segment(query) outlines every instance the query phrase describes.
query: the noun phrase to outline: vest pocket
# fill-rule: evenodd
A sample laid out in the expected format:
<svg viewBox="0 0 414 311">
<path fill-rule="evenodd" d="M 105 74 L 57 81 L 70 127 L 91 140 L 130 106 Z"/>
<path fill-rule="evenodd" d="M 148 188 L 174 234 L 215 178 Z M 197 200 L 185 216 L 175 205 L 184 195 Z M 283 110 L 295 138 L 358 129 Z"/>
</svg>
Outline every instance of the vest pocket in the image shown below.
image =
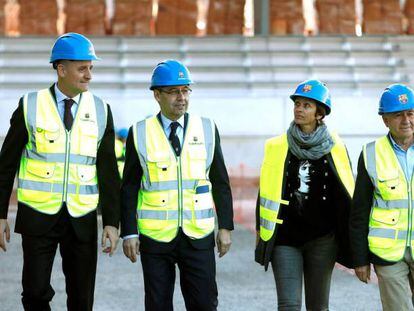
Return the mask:
<svg viewBox="0 0 414 311">
<path fill-rule="evenodd" d="M 79 125 L 80 130 L 79 145 L 79 153 L 82 155 L 87 156 L 96 157 L 97 152 L 98 136 L 98 129 L 96 124 L 95 123 L 87 122 L 83 122 L 83 123 Z"/>
<path fill-rule="evenodd" d="M 40 192 L 36 190 L 23 189 L 19 189 L 18 192 L 18 200 L 19 202 L 28 203 L 30 206 L 30 202 L 41 203 L 49 201 L 52 199 L 52 193 L 50 192 Z"/>
<path fill-rule="evenodd" d="M 405 190 L 400 188 L 404 185 L 400 182 L 399 172 L 397 171 L 386 171 L 381 174 L 383 175 L 378 175 L 378 189 L 380 192 L 382 197 L 386 200 L 392 199 L 401 194 L 401 192 Z"/>
<path fill-rule="evenodd" d="M 27 161 L 26 169 L 29 173 L 38 177 L 47 179 L 52 177 L 54 175 L 55 167 L 55 163 L 50 163 L 29 159 Z"/>
<path fill-rule="evenodd" d="M 138 225 L 141 230 L 160 230 L 165 228 L 168 215 L 168 211 L 169 197 L 168 193 L 156 192 L 144 192 L 142 198 L 142 204 L 138 212 Z"/>
<path fill-rule="evenodd" d="M 58 139 L 60 135 L 60 133 L 59 129 L 48 129 L 50 130 L 45 130 L 45 138 L 49 141 L 54 141 Z"/>
<path fill-rule="evenodd" d="M 86 166 L 78 165 L 77 167 L 77 171 L 78 179 L 82 182 L 88 182 L 95 178 L 96 174 L 96 166 L 94 165 Z"/>
<path fill-rule="evenodd" d="M 51 152 L 55 150 L 56 146 L 56 141 L 59 139 L 60 135 L 60 130 L 58 126 L 54 127 L 50 127 L 46 128 L 47 127 L 38 126 L 40 127 L 36 127 L 35 137 L 36 141 L 36 147 L 38 152 L 45 153 Z"/>
<path fill-rule="evenodd" d="M 165 193 L 161 192 L 156 191 L 158 192 L 144 192 L 142 200 L 143 204 L 143 206 L 145 205 L 155 207 L 165 207 L 169 202 L 169 198 L 168 193 L 164 192 Z"/>
<path fill-rule="evenodd" d="M 160 153 L 158 154 L 152 155 L 148 155 L 147 158 L 147 164 L 150 181 L 153 182 L 169 180 L 168 176 L 170 176 L 172 172 L 170 172 L 172 168 L 170 168 L 171 164 L 170 158 L 168 153 Z M 175 176 L 175 171 L 174 171 L 172 176 L 176 177 Z"/>
<path fill-rule="evenodd" d="M 372 251 L 377 254 L 373 248 L 382 249 L 387 249 L 392 247 L 398 242 L 397 238 L 398 230 L 394 229 L 394 226 L 398 224 L 399 219 L 400 215 L 400 210 L 389 210 L 383 209 L 375 208 L 372 210 L 369 228 L 368 240 L 369 246 Z"/>
<path fill-rule="evenodd" d="M 41 203 L 49 201 L 52 197 L 52 192 L 53 182 L 50 182 L 49 178 L 53 177 L 55 169 L 55 163 L 50 163 L 38 161 L 37 160 L 27 159 L 25 179 L 19 181 L 18 198 L 19 201 L 28 203 L 33 202 Z M 29 179 L 26 178 L 31 176 L 31 178 Z"/>
<path fill-rule="evenodd" d="M 84 205 L 89 206 L 97 206 L 99 199 L 99 194 L 77 194 L 79 202 Z"/>
<path fill-rule="evenodd" d="M 206 177 L 206 162 L 207 156 L 206 151 L 204 147 L 204 145 L 200 146 L 196 145 L 198 146 L 191 146 L 188 148 L 188 152 L 187 154 L 189 159 L 188 163 L 189 175 L 191 178 L 198 179 L 205 179 Z"/>
<path fill-rule="evenodd" d="M 214 205 L 212 196 L 211 191 L 211 183 L 207 181 L 200 181 L 195 189 L 195 193 L 193 197 L 194 217 L 193 221 L 198 229 L 204 230 L 214 228 Z"/>
<path fill-rule="evenodd" d="M 371 217 L 372 221 L 388 225 L 395 225 L 398 223 L 400 215 L 400 210 L 390 210 L 377 208 L 373 208 L 373 210 L 371 214 Z"/>
<path fill-rule="evenodd" d="M 368 235 L 368 242 L 370 250 L 381 257 L 382 256 L 373 250 L 373 248 L 380 249 L 386 249 L 391 248 L 396 244 L 397 240 L 394 238 L 387 238 L 375 237 L 377 236 L 371 234 L 376 231 L 370 229 L 370 233 Z"/>
<path fill-rule="evenodd" d="M 76 183 L 76 190 L 77 188 L 76 194 L 77 200 L 83 205 L 91 206 L 95 206 L 98 204 L 99 196 L 96 177 L 96 165 L 77 165 L 76 168 L 75 179 L 77 176 L 77 181 L 70 181 Z"/>
</svg>

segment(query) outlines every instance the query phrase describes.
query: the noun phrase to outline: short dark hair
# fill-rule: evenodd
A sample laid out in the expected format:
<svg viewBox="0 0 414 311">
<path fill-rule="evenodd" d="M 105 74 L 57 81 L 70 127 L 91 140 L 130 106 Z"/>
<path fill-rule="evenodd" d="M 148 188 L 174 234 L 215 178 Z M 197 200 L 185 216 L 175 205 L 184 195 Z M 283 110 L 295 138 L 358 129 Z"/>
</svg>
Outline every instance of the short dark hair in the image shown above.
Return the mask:
<svg viewBox="0 0 414 311">
<path fill-rule="evenodd" d="M 60 62 L 60 60 L 56 60 L 58 61 L 54 61 L 52 64 L 54 70 L 57 70 L 57 68 Z"/>
<path fill-rule="evenodd" d="M 321 103 L 317 102 L 316 105 L 316 115 L 320 115 L 323 117 L 318 121 L 322 121 L 326 115 L 326 109 Z"/>
<path fill-rule="evenodd" d="M 66 60 L 60 59 L 62 60 L 57 60 L 52 63 L 53 69 L 57 70 L 57 68 L 59 64 L 64 64 L 62 63 L 67 62 L 71 60 Z"/>
</svg>

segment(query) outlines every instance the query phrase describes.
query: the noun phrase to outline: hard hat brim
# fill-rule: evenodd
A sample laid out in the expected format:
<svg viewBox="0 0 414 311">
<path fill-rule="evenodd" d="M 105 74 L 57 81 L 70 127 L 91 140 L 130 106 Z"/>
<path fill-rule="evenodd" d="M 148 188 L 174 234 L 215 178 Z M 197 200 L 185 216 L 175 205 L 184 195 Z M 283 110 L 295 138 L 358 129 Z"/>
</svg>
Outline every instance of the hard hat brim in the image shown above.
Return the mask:
<svg viewBox="0 0 414 311">
<path fill-rule="evenodd" d="M 163 87 L 167 87 L 180 86 L 186 86 L 195 84 L 195 82 L 191 81 L 189 83 L 181 84 L 171 84 L 155 85 L 151 85 L 149 89 L 152 90 Z"/>
<path fill-rule="evenodd" d="M 64 56 L 54 59 L 50 59 L 49 63 L 53 63 L 57 61 L 65 60 L 74 61 L 98 61 L 103 60 L 100 58 L 95 56 L 87 59 L 83 58 L 79 59 L 72 58 L 62 57 Z"/>
</svg>

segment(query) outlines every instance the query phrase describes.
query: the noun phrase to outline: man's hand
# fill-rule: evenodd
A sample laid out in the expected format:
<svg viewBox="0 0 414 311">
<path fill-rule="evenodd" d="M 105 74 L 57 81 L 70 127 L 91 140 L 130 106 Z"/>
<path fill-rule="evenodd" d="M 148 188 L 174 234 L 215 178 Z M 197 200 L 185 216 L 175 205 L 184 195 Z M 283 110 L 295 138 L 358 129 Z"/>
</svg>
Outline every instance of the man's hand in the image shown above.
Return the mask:
<svg viewBox="0 0 414 311">
<path fill-rule="evenodd" d="M 131 262 L 135 263 L 137 260 L 137 255 L 139 255 L 139 240 L 136 236 L 135 238 L 130 238 L 123 241 L 123 251 L 125 255 L 125 256 L 129 258 Z"/>
<path fill-rule="evenodd" d="M 355 270 L 355 273 L 359 280 L 367 284 L 370 279 L 370 274 L 371 270 L 370 265 L 367 265 L 365 266 L 356 267 L 354 270 Z"/>
<path fill-rule="evenodd" d="M 6 240 L 8 244 L 10 241 L 10 229 L 8 224 L 7 219 L 0 219 L 0 248 L 4 250 L 2 251 L 6 251 L 7 250 L 6 245 Z"/>
<path fill-rule="evenodd" d="M 110 255 L 111 257 L 116 249 L 119 238 L 118 230 L 116 227 L 112 226 L 105 226 L 103 230 L 102 237 L 102 244 L 103 252 L 105 253 L 109 253 L 109 257 Z M 106 246 L 107 242 L 108 239 L 109 241 L 109 246 Z"/>
<path fill-rule="evenodd" d="M 231 231 L 226 229 L 219 229 L 217 236 L 216 242 L 218 250 L 219 256 L 219 257 L 223 257 L 229 250 L 232 242 L 231 241 Z"/>
</svg>

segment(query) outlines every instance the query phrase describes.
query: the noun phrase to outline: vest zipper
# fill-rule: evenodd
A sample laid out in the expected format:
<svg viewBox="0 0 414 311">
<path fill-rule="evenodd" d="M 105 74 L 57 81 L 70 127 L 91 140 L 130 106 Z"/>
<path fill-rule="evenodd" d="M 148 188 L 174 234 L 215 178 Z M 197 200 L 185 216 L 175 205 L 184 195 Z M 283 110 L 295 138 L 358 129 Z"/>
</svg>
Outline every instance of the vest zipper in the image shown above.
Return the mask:
<svg viewBox="0 0 414 311">
<path fill-rule="evenodd" d="M 412 224 L 412 193 L 411 188 L 413 176 L 411 174 L 411 179 L 409 184 L 407 179 L 407 188 L 409 205 L 408 206 L 408 226 L 407 230 L 408 232 L 407 237 L 406 246 L 409 247 L 411 246 L 411 242 L 412 228 L 411 230 Z"/>
<path fill-rule="evenodd" d="M 181 157 L 179 156 L 176 157 L 178 165 L 177 169 L 178 179 L 178 223 L 179 227 L 182 227 L 183 223 L 183 204 L 182 181 L 182 174 L 181 161 Z"/>
<path fill-rule="evenodd" d="M 71 136 L 69 131 L 65 130 L 66 136 L 66 148 L 65 161 L 64 172 L 63 191 L 63 201 L 66 202 L 67 202 L 67 197 L 68 183 L 69 163 L 70 150 L 71 140 Z"/>
</svg>

